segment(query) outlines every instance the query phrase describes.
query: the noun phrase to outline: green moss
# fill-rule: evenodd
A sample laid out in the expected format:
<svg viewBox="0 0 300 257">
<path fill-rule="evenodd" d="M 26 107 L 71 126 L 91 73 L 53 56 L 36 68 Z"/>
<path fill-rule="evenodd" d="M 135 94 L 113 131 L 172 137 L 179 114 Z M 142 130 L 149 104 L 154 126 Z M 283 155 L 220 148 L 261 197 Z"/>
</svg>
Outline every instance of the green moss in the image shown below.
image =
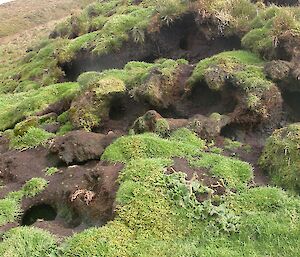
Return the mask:
<svg viewBox="0 0 300 257">
<path fill-rule="evenodd" d="M 252 26 L 255 28 L 251 30 L 242 38 L 242 46 L 248 50 L 260 55 L 264 58 L 269 59 L 273 59 L 276 55 L 276 50 L 278 41 L 278 37 L 287 31 L 293 31 L 299 34 L 300 30 L 300 19 L 295 15 L 297 12 L 297 8 L 281 8 L 272 6 L 261 11 L 257 17 L 252 21 Z"/>
<path fill-rule="evenodd" d="M 199 149 L 203 150 L 206 149 L 206 142 L 198 137 L 195 133 L 186 128 L 182 128 L 175 131 L 171 134 L 171 140 L 177 141 L 182 143 L 189 144 L 193 145 Z"/>
<path fill-rule="evenodd" d="M 245 104 L 250 110 L 264 116 L 266 111 L 266 108 L 263 103 L 263 94 L 273 86 L 273 83 L 267 79 L 264 73 L 263 66 L 264 62 L 255 55 L 249 52 L 243 51 L 233 51 L 229 52 L 225 52 L 203 60 L 199 62 L 188 82 L 191 87 L 197 86 L 198 84 L 205 83 L 211 90 L 218 91 L 222 90 L 226 85 L 230 84 L 240 89 L 245 96 Z"/>
<path fill-rule="evenodd" d="M 0 226 L 2 226 L 8 223 L 13 222 L 21 215 L 21 210 L 19 202 L 17 200 L 10 198 L 0 199 Z"/>
<path fill-rule="evenodd" d="M 14 228 L 10 230 L 4 236 L 4 240 L 0 244 L 0 256 L 20 257 L 37 256 L 43 257 L 50 256 L 51 253 L 54 253 L 56 246 L 57 239 L 48 232 L 42 230 L 38 228 L 26 227 L 17 227 L 19 228 Z"/>
<path fill-rule="evenodd" d="M 243 47 L 257 54 L 261 55 L 266 58 L 270 58 L 274 56 L 274 50 L 273 41 L 274 39 L 268 34 L 270 33 L 269 29 L 265 28 L 258 28 L 252 30 L 243 37 L 242 42 Z"/>
<path fill-rule="evenodd" d="M 60 171 L 59 170 L 57 167 L 49 167 L 44 170 L 47 176 L 51 176 Z"/>
<path fill-rule="evenodd" d="M 14 135 L 17 136 L 23 136 L 29 129 L 29 128 L 33 127 L 37 127 L 39 123 L 38 120 L 39 119 L 35 116 L 31 117 L 30 117 L 23 121 L 17 124 L 16 125 L 14 129 Z"/>
<path fill-rule="evenodd" d="M 68 132 L 72 131 L 74 128 L 71 122 L 67 122 L 63 125 L 62 125 L 57 133 L 57 135 L 64 135 Z"/>
<path fill-rule="evenodd" d="M 1 122 L 0 126 L 0 130 L 4 130 L 14 126 L 17 122 L 21 121 L 25 117 L 33 114 L 45 108 L 50 104 L 66 98 L 73 98 L 75 94 L 79 92 L 79 83 L 62 83 L 60 84 L 55 84 L 50 86 L 27 92 L 18 93 L 14 94 L 0 94 L 0 118 Z"/>
<path fill-rule="evenodd" d="M 204 153 L 197 159 L 193 159 L 189 162 L 192 166 L 197 167 L 209 169 L 209 173 L 223 180 L 225 185 L 230 189 L 234 188 L 235 189 L 244 189 L 247 185 L 248 181 L 249 183 L 253 177 L 253 169 L 251 165 L 245 162 L 240 161 L 236 159 L 222 156 L 222 155 L 211 153 Z"/>
<path fill-rule="evenodd" d="M 242 147 L 244 145 L 240 142 L 231 140 L 229 138 L 225 138 L 224 141 L 224 148 L 227 150 L 236 150 Z"/>
<path fill-rule="evenodd" d="M 22 191 L 25 197 L 33 197 L 35 196 L 44 190 L 47 185 L 48 185 L 48 181 L 42 178 L 33 178 L 26 182 L 26 184 L 22 187 Z"/>
<path fill-rule="evenodd" d="M 25 134 L 21 136 L 19 135 L 14 137 L 10 139 L 10 148 L 19 149 L 23 149 L 32 148 L 43 144 L 47 142 L 50 138 L 54 137 L 54 134 L 45 131 L 39 128 L 32 127 L 31 126 Z"/>
<path fill-rule="evenodd" d="M 107 148 L 101 158 L 103 160 L 107 160 L 116 162 L 118 161 L 123 162 L 127 162 L 132 159 L 141 158 L 153 158 L 157 157 L 164 158 L 177 157 L 181 157 L 197 155 L 201 152 L 202 148 L 199 147 L 199 145 L 189 144 L 175 140 L 163 139 L 157 136 L 156 134 L 146 133 L 146 134 L 122 137 L 118 139 L 111 145 Z"/>
<path fill-rule="evenodd" d="M 95 127 L 98 126 L 103 118 L 108 118 L 111 105 L 111 101 L 116 97 L 123 94 L 125 90 L 125 86 L 122 80 L 112 78 L 105 78 L 107 79 L 102 79 L 96 82 L 87 89 L 85 93 L 84 93 L 74 100 L 71 107 L 69 111 L 69 117 L 71 122 L 74 127 L 79 128 L 83 128 L 87 130 L 90 130 Z"/>
<path fill-rule="evenodd" d="M 300 131 L 300 126 L 298 123 L 289 125 L 289 126 L 275 131 L 272 135 L 267 141 L 262 155 L 260 159 L 259 163 L 262 169 L 266 171 L 269 175 L 273 183 L 278 186 L 300 193 L 299 171 L 300 159 L 299 155 Z"/>
</svg>

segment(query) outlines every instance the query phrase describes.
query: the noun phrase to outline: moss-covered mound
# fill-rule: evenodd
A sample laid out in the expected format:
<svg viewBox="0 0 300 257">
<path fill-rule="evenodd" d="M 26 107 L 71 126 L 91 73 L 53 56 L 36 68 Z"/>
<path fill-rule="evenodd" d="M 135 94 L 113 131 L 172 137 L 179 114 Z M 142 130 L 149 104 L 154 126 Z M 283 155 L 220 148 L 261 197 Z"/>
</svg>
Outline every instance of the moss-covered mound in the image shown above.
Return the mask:
<svg viewBox="0 0 300 257">
<path fill-rule="evenodd" d="M 300 124 L 296 123 L 275 131 L 272 136 L 268 139 L 263 153 L 260 159 L 260 164 L 263 169 L 268 173 L 272 180 L 275 185 L 283 187 L 283 188 L 292 190 L 298 193 L 300 192 L 300 180 L 299 176 L 300 154 L 299 150 L 300 136 Z"/>
<path fill-rule="evenodd" d="M 255 122 L 268 119 L 273 113 L 280 112 L 281 106 L 281 96 L 279 91 L 273 83 L 267 79 L 264 73 L 263 64 L 264 62 L 254 54 L 246 51 L 234 51 L 230 52 L 224 52 L 212 57 L 199 62 L 189 80 L 189 83 L 192 89 L 203 84 L 208 86 L 211 91 L 231 91 L 232 97 L 236 99 L 237 105 L 233 113 L 233 118 L 237 122 L 247 122 L 247 118 Z M 269 100 L 272 95 L 272 101 Z"/>
</svg>

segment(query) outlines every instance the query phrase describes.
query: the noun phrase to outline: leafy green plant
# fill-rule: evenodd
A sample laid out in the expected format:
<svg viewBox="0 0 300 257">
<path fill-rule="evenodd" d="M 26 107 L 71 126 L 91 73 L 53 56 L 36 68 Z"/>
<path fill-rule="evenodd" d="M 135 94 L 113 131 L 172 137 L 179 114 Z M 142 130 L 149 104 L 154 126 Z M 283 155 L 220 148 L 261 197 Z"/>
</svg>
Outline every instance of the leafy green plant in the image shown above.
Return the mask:
<svg viewBox="0 0 300 257">
<path fill-rule="evenodd" d="M 200 202 L 196 199 L 198 194 L 207 194 L 211 197 L 213 194 L 213 190 L 203 185 L 200 181 L 196 180 L 187 181 L 185 177 L 187 176 L 183 173 L 178 172 L 165 177 L 165 185 L 168 189 L 168 192 L 173 200 L 182 208 L 186 209 L 186 214 L 194 219 L 199 220 L 204 220 L 210 223 L 211 227 L 214 227 L 214 229 L 219 229 L 226 232 L 234 232 L 238 230 L 238 217 L 223 204 L 216 205 L 212 203 L 212 199 L 205 200 L 204 202 Z"/>
</svg>

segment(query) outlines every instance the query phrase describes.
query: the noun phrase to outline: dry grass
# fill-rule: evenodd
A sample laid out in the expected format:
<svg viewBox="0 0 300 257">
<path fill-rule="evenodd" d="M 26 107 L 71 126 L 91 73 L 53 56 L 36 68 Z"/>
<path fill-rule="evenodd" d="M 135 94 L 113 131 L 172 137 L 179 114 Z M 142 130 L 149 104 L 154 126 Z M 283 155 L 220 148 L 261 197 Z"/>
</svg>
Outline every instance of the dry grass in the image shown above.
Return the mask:
<svg viewBox="0 0 300 257">
<path fill-rule="evenodd" d="M 60 19 L 81 8 L 94 1 L 92 0 L 17 0 L 0 6 L 0 38 L 24 31 L 24 30 L 31 29 L 39 25 L 45 24 L 50 21 Z"/>
</svg>

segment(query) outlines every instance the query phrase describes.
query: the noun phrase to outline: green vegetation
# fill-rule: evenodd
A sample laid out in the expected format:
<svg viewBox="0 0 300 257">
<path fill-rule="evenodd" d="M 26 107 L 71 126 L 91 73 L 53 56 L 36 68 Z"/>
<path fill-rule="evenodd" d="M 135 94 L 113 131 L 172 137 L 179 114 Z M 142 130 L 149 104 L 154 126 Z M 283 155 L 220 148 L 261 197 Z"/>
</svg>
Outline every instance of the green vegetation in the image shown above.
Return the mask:
<svg viewBox="0 0 300 257">
<path fill-rule="evenodd" d="M 118 139 L 111 145 L 105 151 L 101 158 L 104 160 L 125 162 L 125 163 L 132 159 L 141 158 L 154 158 L 158 156 L 162 158 L 181 157 L 199 155 L 205 146 L 205 145 L 201 139 L 198 139 L 198 143 L 196 144 L 193 142 L 189 144 L 187 141 L 189 139 L 181 139 L 185 142 L 181 142 L 178 140 L 166 139 L 162 139 L 157 134 L 146 133 L 141 135 L 126 136 Z M 193 141 L 195 139 L 191 136 Z"/>
<path fill-rule="evenodd" d="M 19 202 L 14 199 L 10 198 L 0 199 L 0 226 L 4 225 L 8 223 L 13 222 L 18 218 L 21 213 L 21 210 Z"/>
<path fill-rule="evenodd" d="M 72 98 L 75 94 L 79 92 L 79 85 L 76 83 L 61 83 L 38 89 L 27 92 L 18 93 L 12 94 L 0 94 L 0 118 L 1 122 L 0 126 L 0 130 L 4 130 L 13 127 L 17 123 L 23 119 L 24 117 L 29 116 L 45 108 L 50 104 L 66 98 Z"/>
<path fill-rule="evenodd" d="M 98 126 L 103 118 L 108 118 L 111 104 L 110 103 L 113 99 L 119 95 L 123 94 L 125 90 L 125 86 L 122 80 L 111 78 L 112 79 L 105 78 L 107 79 L 102 79 L 96 82 L 87 89 L 84 94 L 75 99 L 69 111 L 69 117 L 71 122 L 74 127 L 79 128 L 83 128 L 87 130 L 91 130 L 94 127 Z"/>
<path fill-rule="evenodd" d="M 27 183 L 23 186 L 22 190 L 25 197 L 33 197 L 35 196 L 44 190 L 48 183 L 49 182 L 42 178 L 33 178 L 26 182 Z"/>
<path fill-rule="evenodd" d="M 32 148 L 43 144 L 47 142 L 50 138 L 54 137 L 54 134 L 45 131 L 39 128 L 30 127 L 28 130 L 24 135 L 20 136 L 15 136 L 11 138 L 10 139 L 10 147 L 12 148 L 21 150 L 22 149 Z"/>
<path fill-rule="evenodd" d="M 275 131 L 272 135 L 267 141 L 265 146 L 264 151 L 260 159 L 260 166 L 268 173 L 271 178 L 272 182 L 276 185 L 293 191 L 300 194 L 299 171 L 300 159 L 299 155 L 300 131 L 300 124 L 296 123 Z"/>
<path fill-rule="evenodd" d="M 242 143 L 238 141 L 234 141 L 228 138 L 225 138 L 224 141 L 224 148 L 227 150 L 236 150 L 240 148 L 242 148 L 243 144 Z"/>
<path fill-rule="evenodd" d="M 185 64 L 188 62 L 182 59 L 177 60 L 165 59 L 160 59 L 153 63 L 140 62 L 132 61 L 134 62 L 129 62 L 125 65 L 124 69 L 116 69 L 106 70 L 100 73 L 96 72 L 89 72 L 81 74 L 78 78 L 78 82 L 82 88 L 86 88 L 92 85 L 101 79 L 107 78 L 108 79 L 113 79 L 111 78 L 122 80 L 128 90 L 136 88 L 145 82 L 149 78 L 149 74 L 153 71 L 157 71 L 171 80 L 173 74 L 180 64 Z"/>
<path fill-rule="evenodd" d="M 25 55 L 1 46 L 0 54 L 5 60 L 0 66 L 0 130 L 2 135 L 10 139 L 10 147 L 21 150 L 42 145 L 49 139 L 75 129 L 97 130 L 110 115 L 112 105 L 124 97 L 132 97 L 134 101 L 168 112 L 172 110 L 177 91 L 185 91 L 187 98 L 195 86 L 206 86 L 213 92 L 225 93 L 225 98 L 235 97 L 242 113 L 252 116 L 259 121 L 270 118 L 267 102 L 276 101 L 277 88 L 264 74 L 265 59 L 271 59 L 277 56 L 279 51 L 286 52 L 285 46 L 278 48 L 282 36 L 291 33 L 295 42 L 299 37 L 300 7 L 278 7 L 274 5 L 266 6 L 260 1 L 240 0 L 185 0 L 145 0 L 141 1 L 101 0 L 91 4 L 79 14 L 73 14 L 64 22 L 57 25 L 50 37 L 30 47 Z M 224 150 L 199 138 L 195 133 L 184 127 L 171 133 L 168 121 L 153 111 L 150 116 L 145 115 L 137 119 L 130 133 L 117 139 L 105 149 L 100 159 L 113 165 L 120 162 L 125 165 L 119 176 L 114 219 L 102 226 L 87 229 L 68 238 L 59 245 L 57 239 L 47 232 L 35 228 L 19 227 L 6 232 L 0 244 L 0 256 L 53 256 L 70 257 L 103 256 L 107 257 L 124 256 L 165 256 L 180 257 L 209 256 L 236 257 L 245 256 L 299 256 L 300 246 L 300 186 L 298 182 L 300 124 L 294 124 L 274 132 L 268 140 L 260 162 L 261 167 L 269 174 L 274 185 L 290 190 L 293 194 L 276 187 L 252 187 L 253 166 L 234 157 L 227 157 L 228 153 L 249 149 L 247 145 L 227 139 L 224 143 Z M 76 82 L 67 82 L 70 74 L 64 74 L 63 68 L 79 57 L 94 58 L 121 50 L 125 43 L 142 44 L 150 37 L 154 39 L 162 30 L 187 14 L 195 14 L 196 23 L 207 39 L 232 36 L 241 38 L 243 50 L 224 52 L 200 61 L 189 78 L 187 86 L 181 88 L 191 67 L 186 60 L 159 59 L 152 63 L 132 61 L 126 64 L 124 68 L 87 72 L 80 75 Z M 48 181 L 42 178 L 32 178 L 18 191 L 8 193 L 0 202 L 0 226 L 18 221 L 21 214 L 21 201 L 26 197 L 35 197 L 47 187 Z M 209 116 L 189 125 L 195 129 L 211 125 L 220 134 L 222 122 L 239 122 L 239 116 L 214 113 Z M 39 116 L 49 105 L 70 102 L 71 108 Z M 56 134 L 48 133 L 42 127 L 54 123 L 61 126 Z M 44 170 L 46 176 L 50 176 L 60 171 L 55 166 Z M 175 107 L 177 116 L 185 116 L 185 110 L 179 105 Z M 192 50 L 187 56 L 194 60 L 195 56 Z M 176 56 L 185 55 L 182 48 Z M 291 42 L 294 53 L 298 51 Z"/>
<path fill-rule="evenodd" d="M 45 169 L 45 172 L 47 176 L 51 176 L 60 171 L 59 170 L 59 169 L 55 167 L 49 167 Z"/>
<path fill-rule="evenodd" d="M 220 178 L 223 179 L 225 186 L 228 186 L 230 189 L 235 188 L 239 189 L 244 188 L 246 184 L 250 181 L 253 176 L 253 173 L 251 165 L 233 158 L 225 157 L 221 155 L 212 153 L 203 153 L 199 159 L 191 160 L 190 162 L 192 166 L 209 169 L 211 174 Z"/>
<path fill-rule="evenodd" d="M 44 190 L 48 183 L 47 181 L 41 178 L 32 178 L 31 180 L 27 181 L 25 185 L 19 190 L 14 192 L 10 192 L 6 197 L 6 198 L 0 200 L 0 226 L 4 225 L 8 223 L 15 222 L 20 216 L 22 212 L 21 207 L 21 201 L 23 197 L 33 197 Z M 1 246 L 0 248 L 0 253 L 1 251 Z"/>
<path fill-rule="evenodd" d="M 225 86 L 229 83 L 238 89 L 241 89 L 246 98 L 245 101 L 248 109 L 264 116 L 265 116 L 267 111 L 262 101 L 264 92 L 272 87 L 273 83 L 267 79 L 263 71 L 263 61 L 254 54 L 246 51 L 232 51 L 230 52 L 224 52 L 209 58 L 203 60 L 199 62 L 189 80 L 189 84 L 193 87 L 200 83 L 205 83 L 211 90 L 216 91 L 223 90 Z"/>
<path fill-rule="evenodd" d="M 299 8 L 287 8 L 272 6 L 260 11 L 258 15 L 252 21 L 250 24 L 253 29 L 248 32 L 242 39 L 242 43 L 243 47 L 257 54 L 260 54 L 263 58 L 270 59 L 276 57 L 276 48 L 278 45 L 279 37 L 288 31 L 292 31 L 299 36 L 300 34 L 300 25 Z"/>
<path fill-rule="evenodd" d="M 211 189 L 207 188 L 197 181 L 185 181 L 183 173 L 165 174 L 165 167 L 172 165 L 171 159 L 157 159 L 157 157 L 168 158 L 174 155 L 169 153 L 170 142 L 178 142 L 187 138 L 179 136 L 188 133 L 183 129 L 172 139 L 166 140 L 152 134 L 125 137 L 118 140 L 106 150 L 104 159 L 123 161 L 127 163 L 119 178 L 120 186 L 117 195 L 117 214 L 114 220 L 103 227 L 89 229 L 68 239 L 59 251 L 62 256 L 154 256 L 241 256 L 263 256 L 269 254 L 276 256 L 279 251 L 282 256 L 298 256 L 299 231 L 297 227 L 300 215 L 299 210 L 300 199 L 289 196 L 280 189 L 267 187 L 249 189 L 245 186 L 251 177 L 251 166 L 240 161 L 219 155 L 202 153 L 195 162 L 202 167 L 208 167 L 212 171 L 221 174 L 225 179 L 230 177 L 229 184 L 238 186 L 243 185 L 238 193 L 232 193 L 220 198 L 214 198 L 199 202 L 195 200 L 195 196 L 202 193 L 211 193 Z M 120 148 L 119 152 L 130 151 L 123 147 L 125 140 L 134 141 L 142 136 L 145 141 L 152 138 L 152 144 L 145 148 L 136 144 L 135 150 L 128 158 L 115 151 Z M 190 133 L 190 144 L 194 146 L 198 144 Z M 276 240 L 272 240 L 273 235 Z"/>
<path fill-rule="evenodd" d="M 52 235 L 50 233 L 37 228 L 27 227 L 17 227 L 19 228 L 14 228 L 5 233 L 3 240 L 0 244 L 0 256 L 19 257 L 24 257 L 33 256 L 46 257 L 50 255 L 56 247 L 57 239 Z"/>
</svg>

